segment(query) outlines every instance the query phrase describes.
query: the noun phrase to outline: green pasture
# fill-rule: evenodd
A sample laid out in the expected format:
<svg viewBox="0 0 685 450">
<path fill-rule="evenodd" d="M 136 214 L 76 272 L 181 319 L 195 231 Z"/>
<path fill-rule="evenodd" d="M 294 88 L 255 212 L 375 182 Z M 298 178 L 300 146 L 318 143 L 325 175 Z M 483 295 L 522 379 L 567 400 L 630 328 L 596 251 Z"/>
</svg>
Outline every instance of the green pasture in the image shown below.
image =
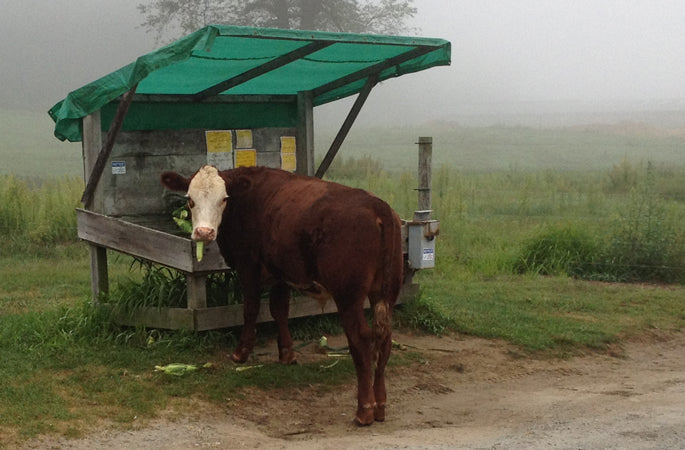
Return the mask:
<svg viewBox="0 0 685 450">
<path fill-rule="evenodd" d="M 589 351 L 615 350 L 623 340 L 653 332 L 664 334 L 682 331 L 685 321 L 685 149 L 685 137 L 584 129 L 541 130 L 499 127 L 475 129 L 434 129 L 433 210 L 441 225 L 435 269 L 419 272 L 415 278 L 421 285 L 421 296 L 397 309 L 396 326 L 432 333 L 455 332 L 512 342 L 528 357 L 565 357 Z M 76 240 L 74 211 L 82 191 L 79 146 L 49 143 L 28 133 L 1 142 L 2 155 L 23 153 L 22 167 L 7 166 L 0 174 L 0 348 L 0 445 L 14 446 L 42 432 L 76 438 L 104 419 L 124 428 L 157 416 L 163 409 L 189 410 L 194 398 L 225 405 L 246 386 L 262 387 L 314 385 L 321 389 L 354 379 L 349 360 L 331 367 L 308 365 L 284 368 L 271 363 L 256 371 L 236 372 L 221 353 L 235 345 L 236 329 L 194 333 L 114 326 L 104 310 L 91 305 L 88 250 Z M 405 219 L 416 209 L 416 130 L 367 131 L 370 141 L 362 144 L 353 137 L 330 172 L 330 179 L 369 190 L 387 200 Z M 122 256 L 109 258 L 113 297 L 134 297 L 138 288 L 148 301 L 156 302 L 143 265 Z M 292 328 L 298 342 L 308 342 L 326 334 L 341 333 L 335 317 L 293 320 Z M 213 363 L 213 367 L 176 378 L 154 371 L 155 366 L 176 362 L 195 364 Z M 396 352 L 393 364 L 413 364 L 415 354 Z M 270 324 L 260 328 L 262 339 L 274 335 Z M 64 157 L 66 147 L 77 156 Z M 35 143 L 33 148 L 22 147 L 24 141 Z"/>
</svg>

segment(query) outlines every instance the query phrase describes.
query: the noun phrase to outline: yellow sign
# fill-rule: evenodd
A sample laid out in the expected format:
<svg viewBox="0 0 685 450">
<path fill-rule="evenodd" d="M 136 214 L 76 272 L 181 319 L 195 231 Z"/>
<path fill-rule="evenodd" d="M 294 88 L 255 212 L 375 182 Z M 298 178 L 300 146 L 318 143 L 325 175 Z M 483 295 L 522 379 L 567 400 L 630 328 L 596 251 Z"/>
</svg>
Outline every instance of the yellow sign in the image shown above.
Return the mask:
<svg viewBox="0 0 685 450">
<path fill-rule="evenodd" d="M 281 169 L 289 171 L 296 171 L 296 138 L 293 136 L 281 136 Z"/>
<path fill-rule="evenodd" d="M 235 155 L 235 167 L 249 167 L 256 166 L 256 150 L 252 149 L 246 150 L 236 150 Z"/>
<path fill-rule="evenodd" d="M 296 169 L 296 155 L 293 153 L 282 153 L 281 156 L 281 164 L 282 162 L 281 168 L 284 170 L 291 171 L 295 171 Z"/>
<path fill-rule="evenodd" d="M 232 132 L 228 130 L 207 130 L 206 133 L 206 140 L 207 152 L 210 153 L 231 152 L 233 148 L 232 147 Z"/>
<path fill-rule="evenodd" d="M 293 136 L 281 136 L 280 141 L 281 139 L 281 152 L 284 153 L 296 153 L 296 138 Z"/>
<path fill-rule="evenodd" d="M 250 149 L 253 148 L 253 139 L 252 130 L 236 130 L 236 148 Z"/>
</svg>

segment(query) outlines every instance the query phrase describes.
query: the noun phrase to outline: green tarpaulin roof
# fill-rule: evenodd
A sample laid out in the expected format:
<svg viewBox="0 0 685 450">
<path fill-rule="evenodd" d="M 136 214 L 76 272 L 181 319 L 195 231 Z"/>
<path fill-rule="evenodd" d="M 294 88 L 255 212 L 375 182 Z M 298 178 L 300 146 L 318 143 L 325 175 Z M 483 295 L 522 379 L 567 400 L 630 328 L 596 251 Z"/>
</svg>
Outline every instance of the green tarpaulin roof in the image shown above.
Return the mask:
<svg viewBox="0 0 685 450">
<path fill-rule="evenodd" d="M 195 104 L 217 95 L 294 95 L 302 91 L 311 91 L 314 105 L 320 105 L 360 92 L 370 75 L 378 75 L 378 81 L 450 63 L 450 42 L 441 39 L 320 32 L 226 26 L 208 26 L 164 47 L 140 57 L 134 62 L 70 93 L 66 98 L 50 109 L 49 113 L 55 122 L 55 136 L 62 140 L 81 141 L 81 118 L 100 109 L 137 85 L 136 94 L 149 94 L 189 96 Z"/>
</svg>

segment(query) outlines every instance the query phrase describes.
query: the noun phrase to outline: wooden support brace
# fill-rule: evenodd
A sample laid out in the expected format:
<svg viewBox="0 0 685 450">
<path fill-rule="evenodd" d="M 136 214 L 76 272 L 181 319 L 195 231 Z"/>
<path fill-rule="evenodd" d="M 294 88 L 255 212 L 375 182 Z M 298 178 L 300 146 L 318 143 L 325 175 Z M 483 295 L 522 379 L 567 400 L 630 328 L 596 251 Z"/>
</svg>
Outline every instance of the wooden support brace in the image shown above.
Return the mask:
<svg viewBox="0 0 685 450">
<path fill-rule="evenodd" d="M 86 209 L 90 209 L 93 199 L 95 190 L 103 172 L 106 163 L 110 155 L 117 135 L 122 125 L 129 107 L 134 96 L 137 85 L 129 91 L 125 93 L 122 97 L 104 143 L 98 155 L 97 159 L 89 176 L 81 201 Z"/>
<path fill-rule="evenodd" d="M 346 137 L 371 91 L 378 81 L 378 74 L 373 74 L 368 78 L 364 88 L 360 92 L 342 126 L 317 170 L 315 176 L 319 178 L 323 177 L 339 150 Z"/>
</svg>

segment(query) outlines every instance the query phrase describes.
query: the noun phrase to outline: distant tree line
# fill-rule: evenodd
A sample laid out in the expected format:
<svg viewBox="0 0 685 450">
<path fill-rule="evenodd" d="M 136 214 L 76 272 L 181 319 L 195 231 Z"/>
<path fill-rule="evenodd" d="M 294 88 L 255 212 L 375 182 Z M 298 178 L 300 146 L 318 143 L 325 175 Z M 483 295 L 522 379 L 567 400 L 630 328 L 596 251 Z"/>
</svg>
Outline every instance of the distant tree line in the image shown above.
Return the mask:
<svg viewBox="0 0 685 450">
<path fill-rule="evenodd" d="M 382 34 L 400 34 L 416 31 L 407 25 L 408 19 L 413 18 L 418 10 L 413 6 L 413 0 L 220 0 L 150 0 L 137 6 L 145 19 L 141 25 L 149 32 L 154 32 L 158 41 L 172 40 L 210 24 L 218 24 L 326 31 Z"/>
</svg>

